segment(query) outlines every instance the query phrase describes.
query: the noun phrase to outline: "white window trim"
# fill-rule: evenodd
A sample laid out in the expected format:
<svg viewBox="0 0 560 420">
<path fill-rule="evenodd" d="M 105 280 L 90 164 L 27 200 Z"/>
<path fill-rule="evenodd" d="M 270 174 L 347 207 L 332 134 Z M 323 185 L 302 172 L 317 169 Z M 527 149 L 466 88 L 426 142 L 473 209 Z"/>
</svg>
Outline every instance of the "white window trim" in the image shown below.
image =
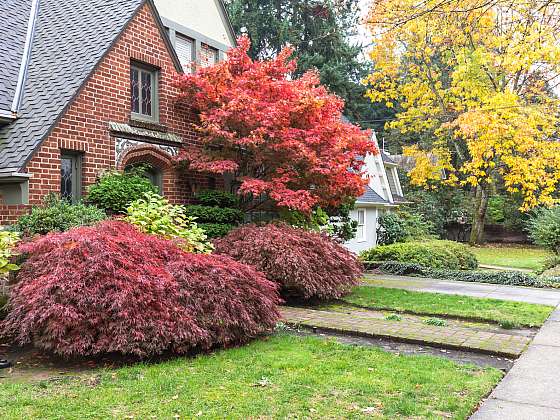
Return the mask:
<svg viewBox="0 0 560 420">
<path fill-rule="evenodd" d="M 362 226 L 362 228 L 363 236 L 361 237 L 356 236 L 357 243 L 358 242 L 365 242 L 367 241 L 366 222 L 366 209 L 357 209 L 356 217 L 358 224 L 358 228 Z M 363 213 L 363 224 L 361 225 L 360 224 L 360 213 Z M 357 232 L 359 231 L 357 228 Z"/>
</svg>

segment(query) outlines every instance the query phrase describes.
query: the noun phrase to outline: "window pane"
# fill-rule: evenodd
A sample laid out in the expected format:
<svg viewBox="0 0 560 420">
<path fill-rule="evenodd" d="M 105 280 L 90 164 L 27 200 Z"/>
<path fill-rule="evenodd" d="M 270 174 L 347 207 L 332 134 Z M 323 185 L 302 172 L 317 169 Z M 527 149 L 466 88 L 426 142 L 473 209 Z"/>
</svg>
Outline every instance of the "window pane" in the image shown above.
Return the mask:
<svg viewBox="0 0 560 420">
<path fill-rule="evenodd" d="M 358 224 L 363 225 L 364 223 L 365 218 L 365 214 L 364 211 L 358 211 Z"/>
<path fill-rule="evenodd" d="M 131 71 L 131 106 L 132 112 L 136 113 L 140 113 L 140 106 L 139 77 L 139 73 L 138 69 L 133 68 Z"/>
<path fill-rule="evenodd" d="M 72 186 L 73 172 L 73 160 L 68 157 L 61 157 L 61 198 L 72 199 L 73 197 L 73 190 Z"/>
<path fill-rule="evenodd" d="M 363 239 L 364 237 L 364 226 L 362 225 L 357 227 L 357 238 L 359 239 Z"/>
<path fill-rule="evenodd" d="M 141 100 L 142 104 L 141 108 L 141 112 L 143 115 L 152 116 L 152 77 L 151 73 L 142 71 L 141 73 L 142 91 Z"/>
<path fill-rule="evenodd" d="M 177 55 L 185 73 L 189 73 L 193 70 L 192 66 L 194 45 L 192 40 L 179 36 L 177 36 L 176 39 L 175 50 L 176 48 Z"/>
</svg>

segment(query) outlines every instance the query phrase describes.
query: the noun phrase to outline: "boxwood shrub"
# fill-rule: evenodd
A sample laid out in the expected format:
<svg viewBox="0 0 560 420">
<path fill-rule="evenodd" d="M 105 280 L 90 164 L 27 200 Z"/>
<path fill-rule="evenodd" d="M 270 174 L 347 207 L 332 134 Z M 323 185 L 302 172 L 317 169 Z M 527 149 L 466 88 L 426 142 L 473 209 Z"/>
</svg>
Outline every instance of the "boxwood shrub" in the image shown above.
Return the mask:
<svg viewBox="0 0 560 420">
<path fill-rule="evenodd" d="M 397 243 L 389 245 L 379 246 L 363 252 L 360 256 L 361 261 L 394 261 L 410 263 L 415 263 L 426 267 L 457 270 L 466 270 L 478 268 L 478 262 L 475 256 L 466 245 L 454 241 L 434 240 L 429 241 Z"/>
<path fill-rule="evenodd" d="M 518 271 L 506 271 L 456 270 L 436 269 L 413 263 L 408 263 L 393 261 L 386 261 L 384 262 L 371 262 L 366 265 L 368 269 L 376 269 L 386 274 L 413 276 L 424 277 L 445 280 L 509 285 L 533 287 L 551 287 L 560 288 L 560 278 L 556 277 L 544 277 Z"/>
<path fill-rule="evenodd" d="M 103 175 L 96 184 L 89 187 L 86 200 L 92 204 L 111 213 L 121 214 L 125 213 L 128 206 L 134 201 L 143 198 L 145 193 L 158 193 L 158 188 L 151 183 L 149 179 L 138 170 L 130 172 L 109 172 Z"/>
<path fill-rule="evenodd" d="M 226 208 L 237 208 L 239 205 L 239 199 L 237 195 L 228 192 L 217 190 L 204 190 L 196 193 L 195 196 L 196 200 L 202 205 L 206 206 L 210 206 Z"/>
<path fill-rule="evenodd" d="M 198 205 L 186 206 L 186 215 L 192 217 L 196 217 L 196 221 L 202 223 L 209 223 L 230 224 L 234 225 L 243 221 L 244 216 L 242 211 L 238 209 Z"/>
</svg>

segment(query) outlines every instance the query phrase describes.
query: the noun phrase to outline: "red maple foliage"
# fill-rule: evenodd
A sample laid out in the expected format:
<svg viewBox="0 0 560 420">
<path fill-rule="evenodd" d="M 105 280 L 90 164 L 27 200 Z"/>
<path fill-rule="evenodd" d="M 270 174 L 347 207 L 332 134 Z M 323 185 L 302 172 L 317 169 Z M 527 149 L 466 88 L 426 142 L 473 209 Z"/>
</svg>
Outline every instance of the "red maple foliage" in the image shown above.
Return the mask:
<svg viewBox="0 0 560 420">
<path fill-rule="evenodd" d="M 184 150 L 177 159 L 187 164 L 190 169 L 220 174 L 228 172 L 233 174 L 241 181 L 240 194 L 265 195 L 279 206 L 308 213 L 314 206 L 336 207 L 349 198 L 361 195 L 366 181 L 362 177 L 362 163 L 358 157 L 378 152 L 369 140 L 369 133 L 343 120 L 342 113 L 344 102 L 321 85 L 317 72 L 308 72 L 300 78 L 291 77 L 297 63 L 290 59 L 293 50 L 287 47 L 274 59 L 267 61 L 254 61 L 249 56 L 250 40 L 242 36 L 238 41 L 239 46 L 229 51 L 226 60 L 212 67 L 198 69 L 195 73 L 178 76 L 176 83 L 181 92 L 178 101 L 192 107 L 199 113 L 200 121 L 195 126 L 201 137 L 201 147 Z"/>
<path fill-rule="evenodd" d="M 240 262 L 253 266 L 259 271 L 263 272 L 268 279 L 277 283 L 281 286 L 283 294 L 287 297 L 330 299 L 339 298 L 349 292 L 352 286 L 356 285 L 363 271 L 363 267 L 354 255 L 326 235 L 295 228 L 282 224 L 269 224 L 264 226 L 247 225 L 234 230 L 223 238 L 215 240 L 216 253 L 227 255 Z"/>
<path fill-rule="evenodd" d="M 272 328 L 279 317 L 276 306 L 278 296 L 274 285 L 253 269 L 220 256 L 199 256 L 183 252 L 170 241 L 142 233 L 129 223 L 113 221 L 90 227 L 84 227 L 40 237 L 19 247 L 18 252 L 27 255 L 10 297 L 7 316 L 2 327 L 2 334 L 21 344 L 31 343 L 40 348 L 65 356 L 81 356 L 115 352 L 143 357 L 169 351 L 183 353 L 196 348 L 202 349 L 244 341 Z M 229 310 L 216 308 L 215 304 L 232 305 Z M 231 332 L 221 331 L 224 325 L 233 327 Z"/>
<path fill-rule="evenodd" d="M 206 346 L 236 344 L 244 342 L 267 330 L 274 328 L 280 316 L 276 306 L 282 302 L 278 294 L 278 286 L 252 267 L 238 262 L 226 256 L 198 254 L 188 254 L 187 256 L 170 264 L 167 269 L 178 283 L 180 291 L 179 298 L 182 306 L 192 311 L 199 326 L 207 332 L 209 340 Z"/>
</svg>

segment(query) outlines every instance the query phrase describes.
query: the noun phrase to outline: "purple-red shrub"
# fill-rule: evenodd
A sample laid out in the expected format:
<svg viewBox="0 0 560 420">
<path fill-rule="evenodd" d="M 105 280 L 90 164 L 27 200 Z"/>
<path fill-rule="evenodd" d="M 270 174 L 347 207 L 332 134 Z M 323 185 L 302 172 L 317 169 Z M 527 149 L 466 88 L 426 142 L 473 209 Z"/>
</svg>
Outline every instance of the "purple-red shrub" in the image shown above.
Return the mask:
<svg viewBox="0 0 560 420">
<path fill-rule="evenodd" d="M 253 336 L 270 328 L 278 316 L 275 304 L 278 295 L 269 284 L 263 283 L 262 276 L 249 267 L 238 266 L 229 272 L 228 287 L 220 289 L 213 271 L 228 274 L 223 257 L 206 256 L 204 269 L 202 260 L 177 248 L 172 242 L 139 232 L 134 226 L 124 222 L 112 221 L 37 238 L 20 246 L 18 252 L 26 254 L 27 258 L 18 274 L 9 302 L 9 312 L 3 326 L 3 334 L 20 344 L 32 343 L 38 347 L 64 356 L 89 355 L 114 352 L 137 355 L 142 357 L 161 353 L 168 350 L 179 353 L 195 348 L 207 348 L 244 339 L 243 332 Z M 230 294 L 238 310 L 244 301 L 257 308 L 257 314 L 251 318 L 247 313 L 253 308 L 245 308 L 238 320 L 239 324 L 249 319 L 251 323 L 244 329 L 239 326 L 235 335 L 227 336 L 212 329 L 201 308 L 205 308 L 206 302 L 220 301 L 227 305 Z M 254 283 L 253 296 L 239 299 L 238 294 L 249 292 L 246 283 L 251 279 Z M 235 290 L 236 276 L 240 277 L 241 289 Z M 236 321 L 228 318 L 227 323 L 234 326 Z M 227 322 L 216 317 L 215 323 Z M 168 269 L 169 264 L 177 278 Z M 257 325 L 261 319 L 265 324 Z"/>
<path fill-rule="evenodd" d="M 234 230 L 224 237 L 215 241 L 216 253 L 227 255 L 240 262 L 251 265 L 265 274 L 268 279 L 279 284 L 285 296 L 293 296 L 309 299 L 313 298 L 326 299 L 338 298 L 349 292 L 350 288 L 356 284 L 362 273 L 362 266 L 354 255 L 326 235 L 284 225 L 269 224 L 261 227 L 253 225 L 244 226 Z"/>
<path fill-rule="evenodd" d="M 208 332 L 210 344 L 219 343 L 223 345 L 244 342 L 267 330 L 273 329 L 280 317 L 277 307 L 281 302 L 278 292 L 278 286 L 252 267 L 235 261 L 227 256 L 196 254 L 189 254 L 183 258 L 169 264 L 168 270 L 179 284 L 181 305 L 190 308 L 200 327 Z"/>
</svg>

